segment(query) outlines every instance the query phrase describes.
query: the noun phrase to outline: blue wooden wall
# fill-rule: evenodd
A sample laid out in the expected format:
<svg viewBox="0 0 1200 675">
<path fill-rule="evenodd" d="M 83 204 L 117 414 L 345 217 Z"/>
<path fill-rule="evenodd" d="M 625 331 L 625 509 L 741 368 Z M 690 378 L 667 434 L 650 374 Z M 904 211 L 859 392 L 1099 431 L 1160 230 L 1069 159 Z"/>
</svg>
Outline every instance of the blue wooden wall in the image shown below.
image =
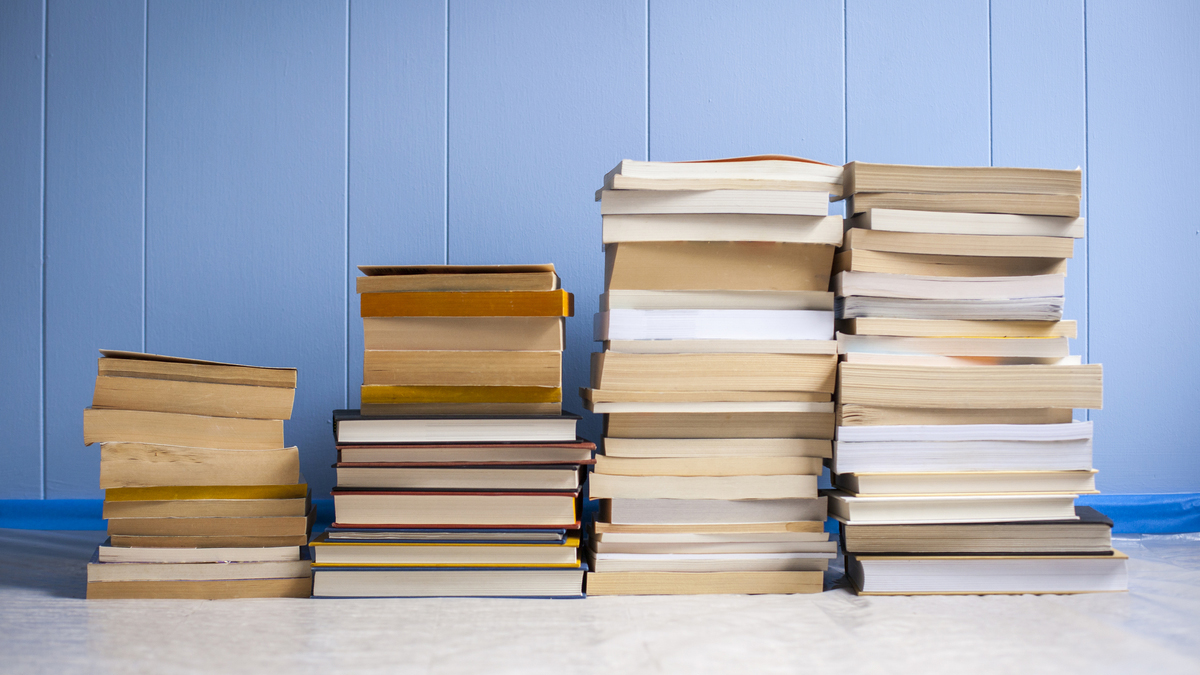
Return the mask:
<svg viewBox="0 0 1200 675">
<path fill-rule="evenodd" d="M 1200 224 L 1187 202 L 1197 183 L 1200 11 L 1194 3 L 1031 0 L 828 1 L 616 0 L 604 3 L 350 0 L 334 1 L 6 0 L 0 4 L 0 314 L 3 318 L 0 498 L 97 497 L 98 452 L 81 444 L 81 410 L 89 404 L 98 348 L 107 347 L 299 368 L 299 393 L 286 437 L 303 452 L 304 470 L 319 497 L 332 483 L 329 410 L 357 403 L 362 341 L 353 281 L 356 264 L 554 262 L 577 299 L 577 318 L 570 322 L 564 386 L 576 410 L 575 388 L 586 382 L 590 318 L 603 282 L 598 210 L 591 197 L 604 172 L 622 158 L 673 160 L 780 151 L 824 160 L 1084 168 L 1089 234 L 1070 265 L 1068 315 L 1081 323 L 1075 351 L 1106 366 L 1106 408 L 1094 414 L 1100 487 L 1110 493 L 1200 492 L 1198 363 L 1192 342 L 1200 315 Z M 598 436 L 598 420 L 589 418 L 583 432 Z"/>
</svg>

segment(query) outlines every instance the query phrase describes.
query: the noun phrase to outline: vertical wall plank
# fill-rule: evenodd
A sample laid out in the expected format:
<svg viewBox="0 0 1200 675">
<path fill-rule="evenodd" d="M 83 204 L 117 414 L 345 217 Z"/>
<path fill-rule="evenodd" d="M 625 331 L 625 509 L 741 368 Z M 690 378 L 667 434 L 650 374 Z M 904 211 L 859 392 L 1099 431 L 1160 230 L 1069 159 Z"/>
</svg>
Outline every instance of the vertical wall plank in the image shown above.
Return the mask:
<svg viewBox="0 0 1200 675">
<path fill-rule="evenodd" d="M 0 313 L 4 320 L 4 348 L 0 350 L 0 390 L 6 392 L 0 410 L 0 428 L 4 428 L 5 448 L 2 452 L 4 482 L 0 487 L 0 498 L 40 498 L 43 490 L 42 385 L 43 275 L 42 271 L 44 74 L 43 45 L 45 33 L 44 2 L 33 0 L 0 3 L 0 119 L 0 225 L 4 234 L 0 252 Z"/>
<path fill-rule="evenodd" d="M 920 3 L 899 3 L 886 0 L 854 0 L 847 3 L 846 32 L 847 147 L 849 160 L 916 164 L 989 165 L 988 0 L 938 0 Z"/>
<path fill-rule="evenodd" d="M 48 7 L 48 35 L 46 179 L 46 497 L 98 497 L 99 446 L 82 446 L 82 408 L 90 406 L 99 348 L 138 350 L 142 349 L 143 289 L 143 118 L 145 6 L 142 0 L 121 0 L 100 4 L 76 0 L 53 0 Z"/>
<path fill-rule="evenodd" d="M 454 264 L 555 262 L 567 290 L 576 294 L 576 317 L 568 320 L 568 339 L 564 362 L 564 406 L 575 411 L 581 410 L 576 389 L 588 382 L 588 354 L 598 347 L 592 342 L 591 325 L 603 281 L 599 207 L 592 199 L 605 173 L 621 159 L 645 156 L 645 60 L 646 26 L 645 3 L 629 0 L 599 10 L 573 3 L 543 2 L 500 5 L 483 2 L 454 2 L 450 15 L 449 216 L 449 261 Z M 591 438 L 599 437 L 599 417 L 589 415 L 580 431 Z"/>
<path fill-rule="evenodd" d="M 445 96 L 446 0 L 398 3 L 387 0 L 356 0 L 350 4 L 349 131 L 349 250 L 347 399 L 351 408 L 358 406 L 362 377 L 363 339 L 358 296 L 354 289 L 358 264 L 440 264 L 445 262 L 446 149 L 445 144 L 446 113 Z"/>
<path fill-rule="evenodd" d="M 1188 201 L 1200 179 L 1195 157 L 1200 138 L 1194 112 L 1200 105 L 1200 84 L 1192 71 L 1200 59 L 1200 7 L 1191 3 L 1130 3 L 1094 0 L 1087 3 L 1087 34 L 1090 280 L 1090 360 L 1105 364 L 1105 409 L 1091 413 L 1096 425 L 1096 461 L 1105 490 L 1118 493 L 1194 492 L 1200 484 L 1200 463 L 1196 459 L 1196 440 L 1200 435 L 1200 395 L 1195 336 L 1200 326 L 1200 223 Z"/>
<path fill-rule="evenodd" d="M 793 154 L 835 164 L 843 164 L 843 12 L 841 0 L 802 3 L 779 1 L 748 4 L 715 1 L 661 0 L 650 4 L 650 159 L 664 161 L 774 153 Z"/>
<path fill-rule="evenodd" d="M 1083 2 L 1044 3 L 1033 0 L 991 0 L 992 137 L 993 163 L 997 166 L 1024 166 L 1070 169 L 1085 166 L 1087 150 L 1083 20 Z M 1078 321 L 1079 338 L 1072 341 L 1072 353 L 1087 357 L 1087 241 L 1077 241 L 1067 280 L 1065 318 Z M 1081 418 L 1086 411 L 1076 411 Z M 1086 209 L 1086 199 L 1080 207 Z"/>
<path fill-rule="evenodd" d="M 287 442 L 301 447 L 302 467 L 317 496 L 325 495 L 333 480 L 330 411 L 345 404 L 346 334 L 345 119 L 347 4 L 291 1 L 264 3 L 153 3 L 148 9 L 146 336 L 149 351 L 256 364 L 299 367 L 298 389 L 292 420 L 285 425 Z"/>
</svg>

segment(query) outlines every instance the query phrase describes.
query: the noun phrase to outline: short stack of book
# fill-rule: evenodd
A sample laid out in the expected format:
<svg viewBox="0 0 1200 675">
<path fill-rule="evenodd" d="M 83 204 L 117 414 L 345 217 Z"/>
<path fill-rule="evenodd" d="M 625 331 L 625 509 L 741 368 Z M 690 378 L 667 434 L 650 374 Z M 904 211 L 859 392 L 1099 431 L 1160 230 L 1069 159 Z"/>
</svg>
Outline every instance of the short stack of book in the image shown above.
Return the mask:
<svg viewBox="0 0 1200 675">
<path fill-rule="evenodd" d="M 853 162 L 844 168 L 848 220 L 842 248 L 834 260 L 839 325 L 838 432 L 830 467 L 838 490 L 828 492 L 830 513 L 841 522 L 847 573 L 859 592 L 871 594 L 1077 592 L 1126 589 L 1125 556 L 1111 549 L 1110 524 L 1101 514 L 1073 505 L 1079 494 L 1095 493 L 1091 423 L 1072 421 L 1073 409 L 1101 407 L 1102 368 L 1070 355 L 1068 340 L 1076 335 L 1076 322 L 1062 320 L 1066 263 L 1085 226 L 1079 215 L 1080 172 L 1040 169 L 924 167 Z"/>
<path fill-rule="evenodd" d="M 604 350 L 591 356 L 591 387 L 580 392 L 589 411 L 605 415 L 603 448 L 590 481 L 590 498 L 602 500 L 590 534 L 587 591 L 590 595 L 820 592 L 824 572 L 837 550 L 823 527 L 828 508 L 816 491 L 823 459 L 830 456 L 834 428 L 832 395 L 836 369 L 832 293 L 828 292 L 834 249 L 841 238 L 842 218 L 828 215 L 830 195 L 841 194 L 841 168 L 795 158 L 770 156 L 706 162 L 622 162 L 608 175 L 600 193 L 605 254 L 605 289 L 593 329 Z"/>
<path fill-rule="evenodd" d="M 313 516 L 308 489 L 301 476 L 297 447 L 285 447 L 283 421 L 291 417 L 296 383 L 295 368 L 266 368 L 102 349 L 92 406 L 84 411 L 84 444 L 101 443 L 100 487 L 106 490 L 103 512 L 111 539 L 100 547 L 88 567 L 87 598 L 185 598 L 308 597 L 311 589 L 310 563 L 302 548 L 307 543 Z"/>
<path fill-rule="evenodd" d="M 576 436 L 578 416 L 561 412 L 561 359 L 565 318 L 571 315 L 571 300 L 550 265 L 508 266 L 365 267 L 359 280 L 366 350 L 361 410 L 335 411 L 333 422 L 338 454 L 334 525 L 312 542 L 315 597 L 460 596 L 582 597 L 583 565 L 580 556 L 580 493 L 596 446 Z"/>
</svg>

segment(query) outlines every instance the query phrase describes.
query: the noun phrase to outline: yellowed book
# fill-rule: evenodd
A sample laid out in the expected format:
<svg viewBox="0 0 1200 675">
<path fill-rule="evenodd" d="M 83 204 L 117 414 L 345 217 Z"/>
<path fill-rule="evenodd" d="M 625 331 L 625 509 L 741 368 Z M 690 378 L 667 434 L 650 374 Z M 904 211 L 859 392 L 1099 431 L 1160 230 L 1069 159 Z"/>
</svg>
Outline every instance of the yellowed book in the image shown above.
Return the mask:
<svg viewBox="0 0 1200 675">
<path fill-rule="evenodd" d="M 593 403 L 613 403 L 617 402 L 646 403 L 734 402 L 764 402 L 777 401 L 800 402 L 828 402 L 832 400 L 832 395 L 828 393 L 808 392 L 712 391 L 631 391 L 594 389 L 581 387 L 578 392 L 583 400 Z"/>
<path fill-rule="evenodd" d="M 703 458 L 735 455 L 741 457 L 805 457 L 832 458 L 832 444 L 828 439 L 776 438 L 630 438 L 607 437 L 604 441 L 604 454 L 609 458 L 623 457 L 628 458 Z"/>
<path fill-rule="evenodd" d="M 449 386 L 473 386 L 478 385 L 534 387 L 561 387 L 561 370 L 562 354 L 558 351 L 385 351 L 369 350 L 364 353 L 364 385 Z"/>
<path fill-rule="evenodd" d="M 729 390 L 834 392 L 837 356 L 816 354 L 632 354 L 605 352 L 591 354 L 591 389 L 659 391 L 673 390 L 694 391 Z"/>
<path fill-rule="evenodd" d="M 199 581 L 145 581 L 91 582 L 87 584 L 86 598 L 90 600 L 111 599 L 224 599 L 247 598 L 307 598 L 311 596 L 312 580 L 310 576 L 293 578 Z"/>
<path fill-rule="evenodd" d="M 844 363 L 839 370 L 839 389 L 841 402 L 880 406 L 935 408 L 1084 408 L 1098 409 L 1102 407 L 1102 366 L 1098 364 L 1076 365 L 1030 365 L 941 367 L 856 364 Z"/>
<path fill-rule="evenodd" d="M 932 194 L 904 193 L 869 193 L 859 192 L 847 199 L 847 213 L 857 214 L 872 209 L 887 209 L 966 213 L 993 213 L 1078 218 L 1080 214 L 1080 200 L 1078 196 L 1068 195 L 1017 194 L 997 193 L 954 193 Z"/>
<path fill-rule="evenodd" d="M 100 350 L 102 357 L 98 362 L 98 374 L 102 376 L 129 377 L 270 387 L 296 388 L 296 369 L 262 367 L 115 350 Z"/>
<path fill-rule="evenodd" d="M 375 404 L 365 403 L 360 406 L 360 414 L 365 417 L 409 416 L 413 417 L 428 416 L 432 417 L 447 416 L 534 416 L 559 415 L 562 411 L 562 402 L 542 403 L 526 403 L 451 402 L 447 403 L 419 403 Z"/>
<path fill-rule="evenodd" d="M 786 594 L 817 593 L 823 591 L 823 573 L 819 571 L 776 571 L 774 572 L 628 572 L 588 573 L 585 588 L 587 594 L 593 596 L 620 595 Z"/>
<path fill-rule="evenodd" d="M 952 234 L 873 230 L 852 226 L 844 232 L 842 247 L 848 250 L 868 250 L 897 253 L 960 256 L 978 256 L 1056 258 L 1072 258 L 1074 239 L 1065 237 Z"/>
<path fill-rule="evenodd" d="M 838 426 L 911 425 L 1017 424 L 1062 424 L 1072 422 L 1073 409 L 1069 408 L 927 408 L 865 405 L 849 403 L 838 405 L 836 414 Z"/>
<path fill-rule="evenodd" d="M 623 242 L 605 245 L 605 290 L 731 290 L 828 291 L 834 246 L 824 244 L 797 244 L 773 242 L 699 242 Z"/>
<path fill-rule="evenodd" d="M 230 499 L 235 500 L 258 499 L 289 499 L 304 498 L 308 493 L 308 485 L 302 482 L 297 484 L 287 485 L 210 486 L 174 486 L 113 488 L 105 490 L 105 501 L 145 501 Z"/>
<path fill-rule="evenodd" d="M 363 319 L 365 350 L 463 350 L 467 351 L 542 350 L 564 350 L 564 319 L 560 317 L 368 317 Z"/>
<path fill-rule="evenodd" d="M 764 457 L 736 455 L 726 456 L 664 458 L 633 458 L 596 455 L 595 474 L 638 476 L 735 476 L 758 475 L 820 475 L 823 470 L 823 460 L 819 457 Z"/>
<path fill-rule="evenodd" d="M 274 536 L 238 535 L 205 536 L 167 535 L 112 535 L 110 544 L 115 547 L 151 548 L 260 548 L 308 545 L 308 533 L 302 533 L 296 535 Z"/>
<path fill-rule="evenodd" d="M 984 192 L 1028 194 L 1068 195 L 1078 199 L 1082 193 L 1081 169 L 1070 170 L 1039 168 L 914 165 L 873 163 L 855 161 L 845 164 L 843 172 L 844 193 L 848 195 L 863 192 L 953 193 L 964 192 Z"/>
<path fill-rule="evenodd" d="M 737 439 L 742 438 L 782 438 L 833 439 L 836 415 L 831 411 L 826 413 L 745 413 L 608 413 L 605 420 L 605 435 L 614 438 L 696 438 L 700 439 L 715 438 Z"/>
<path fill-rule="evenodd" d="M 226 417 L 261 419 L 290 419 L 292 411 L 295 390 L 290 388 L 240 385 L 128 377 L 97 376 L 95 386 L 92 407 Z"/>
<path fill-rule="evenodd" d="M 589 496 L 591 500 L 620 498 L 629 499 L 685 499 L 737 500 L 808 499 L 817 497 L 817 475 L 754 475 L 712 476 L 616 475 L 593 473 L 589 480 Z"/>
<path fill-rule="evenodd" d="M 102 489 L 132 487 L 175 486 L 187 483 L 200 483 L 208 485 L 249 485 L 296 484 L 300 478 L 299 450 L 295 447 L 261 450 L 234 450 L 135 443 L 107 442 L 100 445 L 100 485 Z"/>
<path fill-rule="evenodd" d="M 922 276 L 976 277 L 1024 276 L 1058 274 L 1067 274 L 1066 259 L 1059 259 L 1040 257 L 1003 257 L 917 254 L 862 250 L 850 250 L 838 253 L 834 259 L 833 274 L 845 271 L 917 275 Z"/>
<path fill-rule="evenodd" d="M 295 536 L 307 533 L 311 527 L 311 518 L 307 516 L 274 516 L 267 517 L 147 517 L 114 518 L 107 521 L 109 535 L 209 536 Z"/>
<path fill-rule="evenodd" d="M 873 317 L 850 319 L 838 322 L 838 331 L 858 335 L 876 335 L 906 337 L 1005 337 L 1020 338 L 1043 337 L 1058 337 L 1077 338 L 1077 324 L 1075 320 L 1052 321 L 997 321 L 975 320 L 938 320 L 883 318 Z"/>
<path fill-rule="evenodd" d="M 268 420 L 205 416 L 173 413 L 89 408 L 84 410 L 84 444 L 89 445 L 96 442 L 127 442 L 162 445 L 253 450 L 265 450 L 284 448 L 283 420 Z"/>
<path fill-rule="evenodd" d="M 363 404 L 380 405 L 384 404 L 451 403 L 559 403 L 562 399 L 562 387 L 530 386 L 491 386 L 485 385 L 463 386 L 413 386 L 391 385 L 364 385 L 361 389 L 361 400 Z"/>
<path fill-rule="evenodd" d="M 307 498 L 290 499 L 261 499 L 239 500 L 224 499 L 210 500 L 171 500 L 155 501 L 143 500 L 121 501 L 105 501 L 103 509 L 103 519 L 126 518 L 242 518 L 296 516 L 305 516 L 311 507 Z"/>
<path fill-rule="evenodd" d="M 674 534 L 678 533 L 701 534 L 763 534 L 792 532 L 815 533 L 824 532 L 825 521 L 806 521 L 743 523 L 681 524 L 616 524 L 597 520 L 593 525 L 593 531 L 599 534 L 610 533 L 641 534 Z"/>
</svg>

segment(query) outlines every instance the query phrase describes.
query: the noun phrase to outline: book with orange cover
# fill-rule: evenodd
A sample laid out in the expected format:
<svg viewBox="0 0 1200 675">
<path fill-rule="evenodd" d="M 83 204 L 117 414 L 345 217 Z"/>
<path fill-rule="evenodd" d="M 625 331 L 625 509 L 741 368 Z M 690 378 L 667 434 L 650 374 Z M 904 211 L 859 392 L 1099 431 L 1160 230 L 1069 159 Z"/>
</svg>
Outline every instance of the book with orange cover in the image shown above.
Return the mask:
<svg viewBox="0 0 1200 675">
<path fill-rule="evenodd" d="M 361 293 L 361 317 L 442 316 L 475 316 L 486 317 L 509 316 L 535 316 L 568 317 L 573 316 L 573 295 L 561 289 L 549 291 L 460 292 Z"/>
</svg>

